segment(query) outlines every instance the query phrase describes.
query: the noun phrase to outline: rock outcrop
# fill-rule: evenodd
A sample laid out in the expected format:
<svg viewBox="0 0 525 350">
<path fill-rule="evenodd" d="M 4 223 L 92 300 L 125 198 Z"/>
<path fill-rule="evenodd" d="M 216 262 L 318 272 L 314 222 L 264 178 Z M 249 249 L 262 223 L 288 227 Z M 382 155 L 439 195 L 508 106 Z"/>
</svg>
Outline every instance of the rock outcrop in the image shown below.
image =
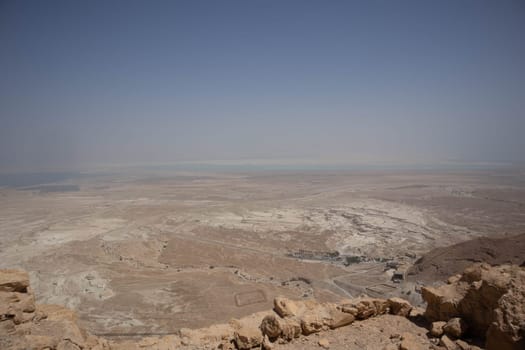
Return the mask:
<svg viewBox="0 0 525 350">
<path fill-rule="evenodd" d="M 30 287 L 28 274 L 24 271 L 12 270 L 1 270 L 0 275 L 0 349 L 55 349 L 59 350 L 88 349 L 99 350 L 108 349 L 108 341 L 93 336 L 83 330 L 78 326 L 75 313 L 69 309 L 54 305 L 35 305 L 34 298 Z"/>
<path fill-rule="evenodd" d="M 135 350 L 206 349 L 288 349 L 297 349 L 299 340 L 315 333 L 324 332 L 324 338 L 318 340 L 318 347 L 331 348 L 332 339 L 329 332 L 356 323 L 359 329 L 361 321 L 378 320 L 375 327 L 383 328 L 381 318 L 390 318 L 410 323 L 409 319 L 421 321 L 421 311 L 400 298 L 382 299 L 365 297 L 333 303 L 320 303 L 314 300 L 295 301 L 281 297 L 274 299 L 274 310 L 256 313 L 240 319 L 233 319 L 228 323 L 195 330 L 181 329 L 178 334 L 161 337 L 149 337 L 138 340 L 117 342 L 94 336 L 79 328 L 74 311 L 54 305 L 35 305 L 27 273 L 14 270 L 0 270 L 0 349 L 71 350 Z M 512 350 L 525 349 L 525 268 L 511 265 L 493 267 L 483 264 L 478 264 L 466 269 L 463 274 L 450 279 L 448 284 L 435 288 L 422 288 L 423 297 L 428 304 L 424 314 L 430 323 L 428 337 L 422 331 L 415 334 L 400 330 L 400 334 L 391 334 L 387 349 L 428 349 L 432 342 L 434 348 L 470 350 L 480 349 L 466 341 L 474 337 L 486 338 L 486 350 Z"/>
<path fill-rule="evenodd" d="M 8 270 L 0 270 L 0 349 L 89 349 L 96 350 L 151 349 L 164 350 L 181 348 L 192 349 L 249 349 L 260 347 L 271 348 L 273 343 L 277 342 L 281 344 L 289 342 L 299 337 L 346 326 L 357 320 L 363 320 L 388 313 L 406 317 L 412 308 L 408 302 L 398 298 L 387 300 L 383 299 L 365 298 L 346 300 L 340 303 L 320 303 L 314 300 L 294 301 L 281 297 L 274 299 L 274 310 L 258 313 L 239 319 L 234 319 L 228 323 L 195 330 L 181 329 L 178 334 L 162 337 L 147 337 L 137 341 L 113 342 L 92 335 L 81 329 L 78 325 L 75 313 L 71 310 L 55 305 L 35 305 L 34 298 L 30 287 L 28 274 L 22 271 Z M 323 342 L 323 346 L 329 346 L 329 341 Z"/>
<path fill-rule="evenodd" d="M 430 321 L 443 321 L 448 322 L 441 328 L 450 338 L 459 338 L 466 332 L 472 336 L 486 338 L 486 350 L 512 350 L 525 349 L 525 268 L 514 265 L 506 265 L 495 267 L 485 264 L 475 264 L 465 270 L 461 277 L 451 280 L 449 284 L 437 288 L 423 287 L 422 292 L 423 299 L 428 303 L 425 315 Z M 438 325 L 432 328 L 437 333 Z"/>
</svg>

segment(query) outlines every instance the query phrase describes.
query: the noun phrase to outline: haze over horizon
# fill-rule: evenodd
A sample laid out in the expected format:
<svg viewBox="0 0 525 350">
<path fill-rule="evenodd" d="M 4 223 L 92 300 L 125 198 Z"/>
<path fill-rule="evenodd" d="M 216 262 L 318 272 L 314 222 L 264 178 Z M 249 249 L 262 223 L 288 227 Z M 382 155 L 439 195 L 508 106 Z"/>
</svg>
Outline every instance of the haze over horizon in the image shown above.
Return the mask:
<svg viewBox="0 0 525 350">
<path fill-rule="evenodd" d="M 45 1 L 1 1 L 0 8 L 0 171 L 21 168 L 72 168 L 95 164 L 121 164 L 262 159 L 316 163 L 411 163 L 470 162 L 525 163 L 525 4 L 520 1 L 329 1 Z"/>
</svg>

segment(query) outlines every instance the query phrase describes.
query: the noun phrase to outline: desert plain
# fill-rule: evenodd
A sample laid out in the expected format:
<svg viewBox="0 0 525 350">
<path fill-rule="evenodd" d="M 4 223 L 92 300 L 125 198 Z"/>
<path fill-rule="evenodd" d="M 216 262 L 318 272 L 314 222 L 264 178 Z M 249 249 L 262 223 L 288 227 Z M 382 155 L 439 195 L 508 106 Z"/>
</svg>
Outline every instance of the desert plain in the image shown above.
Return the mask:
<svg viewBox="0 0 525 350">
<path fill-rule="evenodd" d="M 122 338 L 176 333 L 180 328 L 203 327 L 271 308 L 274 296 L 281 295 L 295 299 L 314 297 L 321 301 L 334 301 L 363 294 L 386 297 L 400 295 L 418 304 L 417 281 L 408 282 L 403 274 L 417 259 L 430 250 L 482 236 L 503 237 L 525 232 L 525 171 L 518 169 L 463 170 L 271 171 L 138 171 L 130 173 L 106 172 L 78 174 L 56 178 L 33 178 L 27 183 L 5 184 L 0 189 L 0 268 L 21 268 L 29 271 L 37 302 L 64 305 L 77 311 L 82 325 L 94 334 Z"/>
</svg>

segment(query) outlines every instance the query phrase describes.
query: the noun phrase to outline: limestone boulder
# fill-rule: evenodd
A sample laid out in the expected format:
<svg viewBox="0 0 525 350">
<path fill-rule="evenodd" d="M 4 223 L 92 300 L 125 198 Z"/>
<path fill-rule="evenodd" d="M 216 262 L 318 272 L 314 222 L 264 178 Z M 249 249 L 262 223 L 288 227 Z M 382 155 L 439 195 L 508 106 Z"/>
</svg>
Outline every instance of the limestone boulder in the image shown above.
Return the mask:
<svg viewBox="0 0 525 350">
<path fill-rule="evenodd" d="M 241 350 L 249 349 L 260 346 L 263 340 L 263 336 L 259 328 L 247 325 L 244 325 L 238 329 L 234 333 L 234 337 L 237 348 Z"/>
<path fill-rule="evenodd" d="M 447 324 L 446 322 L 442 321 L 437 321 L 432 323 L 430 331 L 430 335 L 437 338 L 441 337 L 444 333 L 443 327 Z"/>
<path fill-rule="evenodd" d="M 324 321 L 325 325 L 327 325 L 330 329 L 334 329 L 349 325 L 354 322 L 355 318 L 353 314 L 344 312 L 342 311 L 341 307 L 334 304 L 325 304 L 325 308 L 327 312 L 327 316 Z"/>
<path fill-rule="evenodd" d="M 267 315 L 262 321 L 260 327 L 262 334 L 266 335 L 270 340 L 274 340 L 280 338 L 289 341 L 300 336 L 302 331 L 300 321 L 294 318 L 289 318 L 283 319 L 276 315 Z"/>
<path fill-rule="evenodd" d="M 479 264 L 468 268 L 462 278 L 462 280 L 468 281 L 470 285 L 465 295 L 459 304 L 459 308 L 462 316 L 468 323 L 471 327 L 471 332 L 478 336 L 484 336 L 493 321 L 493 311 L 497 309 L 500 298 L 509 290 L 511 280 L 509 272 L 505 267 L 496 267 L 492 268 L 484 264 Z"/>
<path fill-rule="evenodd" d="M 27 273 L 15 270 L 0 270 L 0 348 L 16 350 L 20 349 L 41 349 L 70 350 L 85 349 L 102 350 L 108 348 L 108 343 L 90 335 L 78 326 L 76 315 L 73 311 L 57 305 L 35 305 L 34 297 L 30 287 Z"/>
<path fill-rule="evenodd" d="M 412 305 L 407 301 L 401 298 L 394 297 L 387 300 L 388 302 L 388 306 L 391 314 L 392 314 L 404 317 L 408 317 L 412 309 Z"/>
<path fill-rule="evenodd" d="M 439 287 L 441 288 L 427 287 L 422 287 L 421 292 L 423 300 L 427 303 L 427 307 L 425 313 L 426 318 L 431 321 L 447 321 L 451 318 L 459 316 L 459 311 L 458 306 L 461 299 L 463 298 L 464 294 L 462 289 L 458 289 L 456 284 L 452 284 Z"/>
<path fill-rule="evenodd" d="M 460 338 L 467 330 L 468 326 L 466 322 L 462 319 L 457 317 L 449 320 L 442 328 L 443 332 L 448 336 L 454 339 Z"/>
<path fill-rule="evenodd" d="M 447 321 L 443 329 L 447 336 L 445 339 L 462 337 L 467 330 L 470 335 L 486 339 L 486 350 L 510 350 L 525 349 L 525 268 L 513 265 L 490 266 L 486 264 L 474 264 L 466 269 L 460 278 L 454 278 L 447 284 L 436 288 L 422 287 L 422 297 L 427 303 L 425 317 L 431 321 Z"/>
<path fill-rule="evenodd" d="M 486 346 L 487 350 L 497 349 L 506 350 L 510 350 L 525 349 L 525 268 L 518 269 L 516 268 L 510 281 L 508 291 L 498 300 L 498 306 L 494 311 L 493 318 L 486 335 L 487 341 Z"/>
<path fill-rule="evenodd" d="M 310 334 L 319 332 L 328 328 L 325 324 L 325 319 L 329 317 L 325 310 L 319 308 L 316 309 L 311 309 L 305 312 L 300 316 L 300 320 L 301 324 L 302 334 L 306 335 L 310 335 Z"/>
<path fill-rule="evenodd" d="M 277 316 L 273 315 L 267 315 L 262 321 L 260 327 L 262 333 L 267 336 L 271 339 L 275 339 L 282 335 L 282 327 L 280 323 L 280 319 Z"/>
<path fill-rule="evenodd" d="M 254 347 L 260 347 L 263 341 L 264 336 L 260 326 L 265 318 L 270 315 L 275 315 L 275 312 L 259 312 L 237 320 L 233 320 L 229 323 L 234 327 L 233 339 L 238 349 L 250 349 Z"/>
<path fill-rule="evenodd" d="M 31 321 L 35 315 L 35 303 L 33 294 L 29 286 L 29 277 L 27 273 L 17 270 L 0 270 L 0 322 L 3 321 L 17 325 Z M 10 327 L 8 324 L 4 324 L 1 328 Z"/>
<path fill-rule="evenodd" d="M 0 291 L 7 292 L 12 292 L 27 293 L 29 285 L 29 276 L 27 272 L 20 270 L 0 270 Z"/>
<path fill-rule="evenodd" d="M 274 299 L 274 309 L 277 314 L 282 317 L 292 317 L 297 316 L 301 308 L 299 304 L 296 302 L 284 297 L 280 296 L 279 296 Z"/>
<path fill-rule="evenodd" d="M 340 307 L 343 312 L 352 314 L 356 319 L 361 320 L 380 315 L 387 313 L 389 305 L 387 300 L 383 299 L 371 298 L 361 298 L 349 301 L 341 305 Z"/>
</svg>

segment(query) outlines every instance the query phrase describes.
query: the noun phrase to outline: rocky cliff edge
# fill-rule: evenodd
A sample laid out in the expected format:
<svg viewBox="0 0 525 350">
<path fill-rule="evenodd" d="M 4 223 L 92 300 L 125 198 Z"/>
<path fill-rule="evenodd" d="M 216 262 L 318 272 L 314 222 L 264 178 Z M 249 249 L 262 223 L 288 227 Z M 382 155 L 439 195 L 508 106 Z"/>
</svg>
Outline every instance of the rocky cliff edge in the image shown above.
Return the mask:
<svg viewBox="0 0 525 350">
<path fill-rule="evenodd" d="M 71 350 L 107 350 L 142 349 L 149 350 L 188 349 L 306 349 L 313 344 L 320 348 L 345 349 L 360 348 L 393 350 L 440 349 L 456 350 L 479 349 L 484 346 L 487 350 L 525 350 L 525 268 L 513 265 L 491 266 L 484 264 L 474 264 L 461 274 L 449 278 L 448 283 L 439 287 L 422 287 L 422 296 L 427 304 L 426 310 L 415 308 L 408 302 L 400 298 L 378 299 L 365 297 L 333 303 L 320 303 L 314 300 L 295 301 L 280 297 L 274 299 L 274 309 L 258 313 L 222 324 L 200 329 L 180 329 L 177 334 L 160 337 L 151 337 L 130 341 L 113 341 L 92 335 L 79 326 L 74 312 L 61 306 L 51 305 L 36 305 L 26 272 L 15 270 L 0 270 L 0 349 Z"/>
</svg>

